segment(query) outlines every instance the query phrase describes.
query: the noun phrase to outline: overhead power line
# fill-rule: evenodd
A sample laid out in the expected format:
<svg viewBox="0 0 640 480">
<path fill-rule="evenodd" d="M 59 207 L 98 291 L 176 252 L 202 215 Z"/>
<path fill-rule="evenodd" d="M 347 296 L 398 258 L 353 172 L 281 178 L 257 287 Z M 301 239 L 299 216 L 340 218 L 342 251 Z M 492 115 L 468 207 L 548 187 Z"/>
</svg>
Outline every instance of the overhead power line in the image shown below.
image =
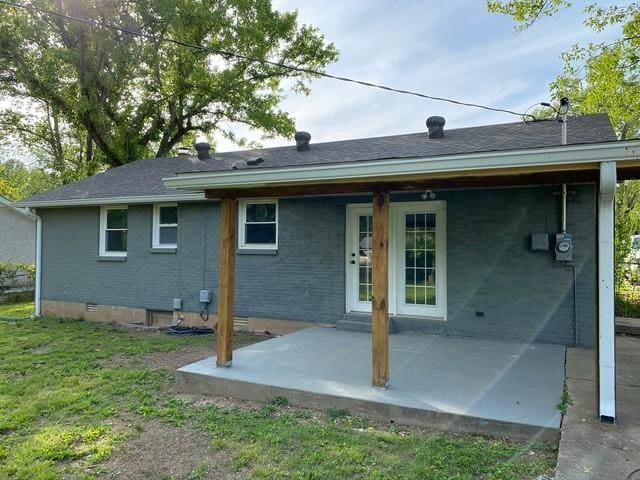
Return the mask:
<svg viewBox="0 0 640 480">
<path fill-rule="evenodd" d="M 466 102 L 448 98 L 430 95 L 412 90 L 401 89 L 367 81 L 331 74 L 316 70 L 249 56 L 244 54 L 191 43 L 178 39 L 167 37 L 163 37 L 123 27 L 89 18 L 83 18 L 65 14 L 33 5 L 20 4 L 5 0 L 0 0 L 0 4 L 52 16 L 66 20 L 85 24 L 99 28 L 103 28 L 138 37 L 146 38 L 158 42 L 170 43 L 208 53 L 245 60 L 254 63 L 260 63 L 278 67 L 287 70 L 359 85 L 405 95 L 409 95 L 434 101 L 444 102 L 462 106 L 509 114 L 521 117 L 529 117 L 536 121 L 535 115 L 517 112 L 512 110 L 494 107 L 476 103 Z"/>
</svg>

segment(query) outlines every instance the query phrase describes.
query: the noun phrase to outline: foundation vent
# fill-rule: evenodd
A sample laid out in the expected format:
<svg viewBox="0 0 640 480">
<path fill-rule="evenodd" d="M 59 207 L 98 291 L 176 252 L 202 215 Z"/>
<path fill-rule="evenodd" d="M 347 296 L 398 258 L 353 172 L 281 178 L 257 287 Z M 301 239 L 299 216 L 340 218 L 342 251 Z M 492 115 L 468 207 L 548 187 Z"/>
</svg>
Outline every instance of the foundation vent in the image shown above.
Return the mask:
<svg viewBox="0 0 640 480">
<path fill-rule="evenodd" d="M 88 303 L 86 305 L 86 311 L 89 312 L 97 312 L 98 310 L 98 304 Z"/>
<path fill-rule="evenodd" d="M 173 324 L 173 311 L 157 310 L 147 310 L 146 326 L 160 327 L 163 326 L 169 326 Z"/>
<path fill-rule="evenodd" d="M 234 321 L 234 329 L 237 330 L 248 330 L 249 325 L 249 321 L 248 318 L 235 318 Z"/>
</svg>

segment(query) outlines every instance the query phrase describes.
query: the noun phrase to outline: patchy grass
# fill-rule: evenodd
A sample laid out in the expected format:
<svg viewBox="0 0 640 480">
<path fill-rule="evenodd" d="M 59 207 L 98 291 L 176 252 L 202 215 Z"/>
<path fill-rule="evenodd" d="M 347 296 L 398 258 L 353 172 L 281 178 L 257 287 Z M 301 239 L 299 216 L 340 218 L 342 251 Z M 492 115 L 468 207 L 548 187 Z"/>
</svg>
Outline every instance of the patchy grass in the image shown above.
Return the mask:
<svg viewBox="0 0 640 480">
<path fill-rule="evenodd" d="M 39 480 L 61 478 L 98 478 L 109 464 L 109 459 L 127 451 L 127 445 L 149 425 L 166 425 L 168 432 L 186 429 L 207 440 L 216 462 L 203 458 L 181 475 L 167 474 L 172 478 L 216 478 L 224 472 L 246 478 L 269 479 L 363 478 L 374 479 L 529 479 L 552 472 L 556 453 L 553 447 L 510 442 L 478 436 L 441 434 L 377 425 L 337 410 L 321 414 L 289 407 L 285 398 L 277 398 L 269 405 L 248 405 L 241 402 L 210 402 L 175 394 L 172 389 L 174 371 L 154 369 L 141 362 L 108 364 L 113 356 L 137 359 L 173 352 L 188 345 L 212 343 L 212 336 L 182 338 L 150 333 L 131 333 L 105 325 L 82 321 L 40 319 L 21 322 L 0 322 L 0 478 Z M 136 457 L 151 464 L 159 460 L 140 451 Z M 241 342 L 248 343 L 260 339 L 246 334 L 238 336 Z M 170 457 L 171 463 L 180 463 L 182 456 Z"/>
<path fill-rule="evenodd" d="M 0 304 L 0 318 L 26 318 L 32 315 L 34 311 L 34 305 L 33 301 L 29 301 L 25 302 L 10 304 Z"/>
</svg>

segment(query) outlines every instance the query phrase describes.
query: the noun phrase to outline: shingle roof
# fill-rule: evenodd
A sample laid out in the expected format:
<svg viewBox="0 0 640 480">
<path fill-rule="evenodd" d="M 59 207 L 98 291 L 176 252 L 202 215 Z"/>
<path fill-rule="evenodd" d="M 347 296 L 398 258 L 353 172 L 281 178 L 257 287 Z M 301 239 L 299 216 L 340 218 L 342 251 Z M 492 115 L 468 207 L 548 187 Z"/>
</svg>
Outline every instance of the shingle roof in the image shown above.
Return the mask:
<svg viewBox="0 0 640 480">
<path fill-rule="evenodd" d="M 222 171 L 233 169 L 261 169 L 265 168 L 355 162 L 400 158 L 417 158 L 499 151 L 531 149 L 558 146 L 561 142 L 561 124 L 554 120 L 533 122 L 522 122 L 455 129 L 446 129 L 444 138 L 430 140 L 425 132 L 409 134 L 339 141 L 312 144 L 309 151 L 299 152 L 292 146 L 221 153 L 214 153 L 212 160 L 200 161 L 197 157 L 185 156 L 141 160 L 115 168 L 86 179 L 28 198 L 25 202 L 38 202 L 139 196 L 176 195 L 178 191 L 164 186 L 162 179 L 181 173 Z M 568 144 L 573 145 L 617 141 L 607 114 L 596 114 L 570 118 L 568 126 Z M 260 157 L 265 161 L 255 166 L 248 166 L 245 162 Z"/>
</svg>

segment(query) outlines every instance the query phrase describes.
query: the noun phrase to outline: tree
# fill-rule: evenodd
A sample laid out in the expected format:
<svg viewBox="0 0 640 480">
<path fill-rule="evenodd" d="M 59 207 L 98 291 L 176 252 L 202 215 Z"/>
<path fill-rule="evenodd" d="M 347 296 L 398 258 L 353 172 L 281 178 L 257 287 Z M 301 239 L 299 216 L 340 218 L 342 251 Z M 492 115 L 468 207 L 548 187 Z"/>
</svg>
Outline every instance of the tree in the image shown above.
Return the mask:
<svg viewBox="0 0 640 480">
<path fill-rule="evenodd" d="M 27 166 L 16 160 L 9 160 L 5 162 L 0 162 L 0 195 L 15 201 L 49 190 L 61 184 L 62 182 L 61 178 L 54 173 L 49 172 L 40 166 Z"/>
<path fill-rule="evenodd" d="M 584 10 L 586 26 L 598 32 L 603 31 L 606 27 L 617 26 L 621 28 L 621 35 L 616 41 L 609 43 L 591 43 L 585 46 L 576 45 L 569 51 L 562 54 L 564 62 L 564 71 L 550 86 L 552 98 L 569 97 L 574 111 L 579 114 L 601 112 L 608 112 L 620 139 L 633 138 L 640 134 L 640 4 L 632 3 L 625 6 L 613 6 L 601 7 L 596 4 L 589 5 Z M 571 4 L 564 0 L 523 0 L 499 1 L 487 0 L 488 11 L 510 15 L 517 21 L 517 29 L 530 28 L 539 17 L 552 15 Z"/>
<path fill-rule="evenodd" d="M 595 3 L 584 8 L 586 26 L 599 32 L 609 26 L 619 26 L 621 30 L 620 38 L 611 43 L 591 43 L 586 46 L 575 46 L 568 52 L 563 53 L 564 71 L 550 84 L 551 96 L 556 99 L 566 96 L 570 99 L 573 111 L 579 114 L 607 112 L 620 139 L 637 138 L 640 134 L 640 3 L 630 3 L 629 5 L 600 7 Z M 615 244 L 616 280 L 619 286 L 624 277 L 625 264 L 632 247 L 631 238 L 640 228 L 640 181 L 635 180 L 619 185 L 616 193 Z M 551 16 L 570 4 L 564 0 L 521 0 L 499 1 L 487 0 L 488 11 L 511 15 L 518 24 L 517 29 L 530 28 L 540 16 Z"/>
<path fill-rule="evenodd" d="M 298 25 L 296 12 L 281 13 L 274 10 L 269 0 L 35 0 L 27 4 L 66 15 L 95 20 L 103 26 L 71 21 L 51 14 L 5 6 L 0 7 L 0 94 L 11 98 L 12 104 L 3 116 L 3 124 L 22 138 L 37 142 L 58 165 L 71 160 L 91 173 L 99 163 L 111 167 L 149 156 L 165 156 L 185 138 L 190 139 L 197 133 L 223 135 L 238 141 L 227 123 L 238 122 L 263 131 L 266 137 L 293 134 L 293 118 L 278 108 L 286 84 L 300 92 L 307 93 L 307 82 L 314 75 L 213 51 L 230 52 L 253 58 L 289 64 L 304 69 L 320 70 L 337 59 L 337 50 L 312 26 Z M 13 106 L 24 101 L 34 109 L 31 115 Z M 167 41 L 175 39 L 206 48 L 192 48 Z M 104 24 L 116 25 L 143 36 L 123 33 Z"/>
</svg>

